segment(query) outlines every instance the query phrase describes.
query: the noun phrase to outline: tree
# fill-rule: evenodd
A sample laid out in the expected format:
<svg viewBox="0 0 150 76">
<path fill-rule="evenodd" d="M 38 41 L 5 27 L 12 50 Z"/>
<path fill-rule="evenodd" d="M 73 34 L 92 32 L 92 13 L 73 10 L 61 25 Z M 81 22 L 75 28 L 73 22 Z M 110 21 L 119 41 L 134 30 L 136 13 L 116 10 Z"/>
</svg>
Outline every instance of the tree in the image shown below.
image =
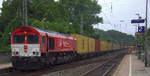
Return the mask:
<svg viewBox="0 0 150 76">
<path fill-rule="evenodd" d="M 29 26 L 32 26 L 37 27 L 42 29 L 51 30 L 63 33 L 80 33 L 81 17 L 83 17 L 84 35 L 92 37 L 99 37 L 94 35 L 93 33 L 96 31 L 94 30 L 92 25 L 97 23 L 102 22 L 102 18 L 98 17 L 97 14 L 99 14 L 101 11 L 101 6 L 97 4 L 97 1 L 95 0 L 60 0 L 57 2 L 56 2 L 53 0 L 28 0 L 28 6 L 27 4 L 28 10 L 28 21 Z M 22 25 L 22 4 L 22 0 L 5 0 L 3 3 L 3 7 L 1 8 L 0 23 L 0 39 L 2 42 L 0 46 L 0 47 L 7 46 L 10 39 L 10 37 L 9 32 L 10 34 L 13 30 Z"/>
<path fill-rule="evenodd" d="M 100 38 L 98 39 L 102 40 L 106 41 L 120 44 L 125 45 L 135 45 L 135 37 L 131 36 L 133 35 L 128 35 L 124 33 L 119 32 L 114 30 L 105 31 L 97 29 L 94 30 L 96 30 L 96 34 L 100 36 L 96 38 Z M 96 36 L 95 33 L 94 36 Z"/>
<path fill-rule="evenodd" d="M 99 14 L 101 11 L 101 6 L 97 4 L 97 1 L 95 0 L 59 0 L 59 3 L 62 3 L 64 7 L 68 12 L 68 21 L 72 23 L 78 27 L 81 25 L 81 21 L 82 21 L 84 28 L 83 27 L 85 35 L 90 35 L 92 31 L 93 33 L 94 31 L 94 30 L 92 26 L 94 24 L 95 24 L 99 23 L 103 21 L 102 18 L 98 17 L 97 14 Z M 79 28 L 78 31 L 80 31 Z M 83 18 L 83 22 L 82 20 Z"/>
</svg>

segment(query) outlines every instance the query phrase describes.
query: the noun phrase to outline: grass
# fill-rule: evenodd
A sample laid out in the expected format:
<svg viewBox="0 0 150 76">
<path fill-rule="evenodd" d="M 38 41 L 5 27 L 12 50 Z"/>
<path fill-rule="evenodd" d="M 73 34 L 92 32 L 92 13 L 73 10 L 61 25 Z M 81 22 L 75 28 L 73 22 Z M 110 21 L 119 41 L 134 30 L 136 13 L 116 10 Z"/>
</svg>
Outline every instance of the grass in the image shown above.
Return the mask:
<svg viewBox="0 0 150 76">
<path fill-rule="evenodd" d="M 0 50 L 0 53 L 10 53 L 12 51 L 8 50 Z"/>
<path fill-rule="evenodd" d="M 8 46 L 0 46 L 0 53 L 10 53 L 11 52 L 11 48 L 9 44 Z"/>
<path fill-rule="evenodd" d="M 0 62 L 0 64 L 7 64 L 12 62 L 10 61 L 6 61 L 8 62 Z"/>
</svg>

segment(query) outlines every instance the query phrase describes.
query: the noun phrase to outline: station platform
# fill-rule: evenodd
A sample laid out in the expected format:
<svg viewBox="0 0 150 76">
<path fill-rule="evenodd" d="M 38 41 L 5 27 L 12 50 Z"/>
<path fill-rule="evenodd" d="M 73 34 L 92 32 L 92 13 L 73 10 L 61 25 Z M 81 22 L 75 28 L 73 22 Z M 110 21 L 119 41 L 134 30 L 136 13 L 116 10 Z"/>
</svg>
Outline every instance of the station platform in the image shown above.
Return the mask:
<svg viewBox="0 0 150 76">
<path fill-rule="evenodd" d="M 3 69 L 12 67 L 12 64 L 10 63 L 6 63 L 8 64 L 0 64 L 0 69 Z"/>
<path fill-rule="evenodd" d="M 126 55 L 121 62 L 117 69 L 112 76 L 150 76 L 150 67 L 146 68 L 148 67 L 144 67 L 144 62 L 143 62 L 140 60 L 139 60 L 137 56 L 133 55 L 129 54 L 131 55 Z"/>
</svg>

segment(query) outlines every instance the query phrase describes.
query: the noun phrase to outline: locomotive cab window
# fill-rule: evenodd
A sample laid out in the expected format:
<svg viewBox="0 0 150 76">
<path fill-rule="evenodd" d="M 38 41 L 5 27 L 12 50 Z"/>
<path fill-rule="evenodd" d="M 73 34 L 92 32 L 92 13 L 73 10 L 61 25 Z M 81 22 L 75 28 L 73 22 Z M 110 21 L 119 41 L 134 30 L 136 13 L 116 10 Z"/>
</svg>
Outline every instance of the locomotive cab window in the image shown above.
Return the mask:
<svg viewBox="0 0 150 76">
<path fill-rule="evenodd" d="M 37 44 L 39 39 L 38 35 L 29 35 L 31 34 L 27 35 L 27 43 L 30 44 Z"/>
<path fill-rule="evenodd" d="M 54 46 L 55 48 L 54 44 L 55 46 L 54 38 L 48 38 L 49 46 L 49 50 L 54 50 Z"/>
<path fill-rule="evenodd" d="M 19 43 L 23 44 L 25 41 L 25 35 L 14 35 L 13 38 L 13 43 Z"/>
</svg>

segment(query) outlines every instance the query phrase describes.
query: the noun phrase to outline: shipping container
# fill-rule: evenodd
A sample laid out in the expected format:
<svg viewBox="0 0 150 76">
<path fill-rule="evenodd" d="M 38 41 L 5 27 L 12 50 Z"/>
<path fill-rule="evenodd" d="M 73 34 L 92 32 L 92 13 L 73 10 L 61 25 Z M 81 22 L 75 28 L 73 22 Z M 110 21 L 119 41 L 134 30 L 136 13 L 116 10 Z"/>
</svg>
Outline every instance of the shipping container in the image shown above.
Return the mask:
<svg viewBox="0 0 150 76">
<path fill-rule="evenodd" d="M 115 47 L 115 43 L 113 43 L 113 50 L 117 49 Z"/>
<path fill-rule="evenodd" d="M 102 40 L 101 39 L 100 43 L 101 48 L 100 46 L 101 50 L 102 51 L 106 51 L 107 49 L 107 42 Z"/>
<path fill-rule="evenodd" d="M 72 34 L 72 37 L 76 39 L 77 41 L 77 53 L 82 54 L 88 53 L 88 37 L 83 36 L 78 34 Z"/>
<path fill-rule="evenodd" d="M 100 48 L 100 52 L 101 50 L 101 40 L 99 40 L 100 44 L 99 46 Z"/>
<path fill-rule="evenodd" d="M 109 47 L 108 42 L 105 41 L 105 47 L 106 45 L 105 51 L 108 51 L 108 45 Z"/>
<path fill-rule="evenodd" d="M 95 52 L 95 39 L 91 38 L 89 38 L 89 52 Z"/>
<path fill-rule="evenodd" d="M 113 50 L 116 50 L 116 43 L 113 43 Z"/>
<path fill-rule="evenodd" d="M 112 43 L 111 48 L 113 51 L 114 49 L 114 43 Z"/>
<path fill-rule="evenodd" d="M 120 49 L 120 45 L 118 43 L 117 45 L 117 49 Z"/>
<path fill-rule="evenodd" d="M 100 51 L 100 40 L 95 40 L 95 51 L 98 51 L 96 52 Z"/>
<path fill-rule="evenodd" d="M 110 45 L 109 50 L 112 50 L 112 43 L 109 43 L 109 47 Z"/>
<path fill-rule="evenodd" d="M 107 51 L 109 51 L 111 47 L 109 42 L 107 42 Z"/>
<path fill-rule="evenodd" d="M 108 51 L 108 44 L 105 40 L 104 45 L 105 43 L 105 51 Z"/>
<path fill-rule="evenodd" d="M 117 48 L 117 43 L 115 43 L 115 51 Z"/>
<path fill-rule="evenodd" d="M 84 36 L 83 37 L 84 42 L 83 40 L 83 47 L 84 45 L 83 50 L 84 48 L 84 53 L 88 53 L 89 52 L 88 41 L 88 37 Z"/>
</svg>

